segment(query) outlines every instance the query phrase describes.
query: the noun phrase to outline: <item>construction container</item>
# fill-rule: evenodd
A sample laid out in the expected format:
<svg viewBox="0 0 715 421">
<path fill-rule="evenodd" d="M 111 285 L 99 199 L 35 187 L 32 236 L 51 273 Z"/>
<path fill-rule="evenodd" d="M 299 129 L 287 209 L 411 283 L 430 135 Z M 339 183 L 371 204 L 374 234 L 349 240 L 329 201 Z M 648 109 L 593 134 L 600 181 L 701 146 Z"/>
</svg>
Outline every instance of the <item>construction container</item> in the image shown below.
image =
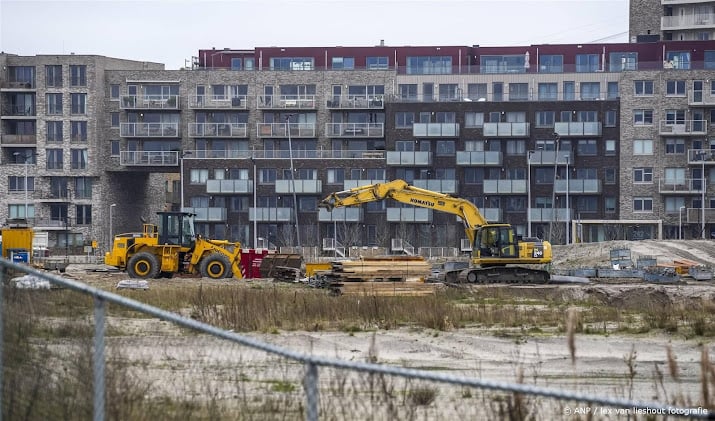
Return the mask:
<svg viewBox="0 0 715 421">
<path fill-rule="evenodd" d="M 30 263 L 32 255 L 33 230 L 24 222 L 10 220 L 7 225 L 2 227 L 0 234 L 2 237 L 2 257 L 6 259 L 11 259 L 14 261 L 21 261 L 25 263 Z"/>
<path fill-rule="evenodd" d="M 243 278 L 247 278 L 249 279 L 262 277 L 260 271 L 261 263 L 264 258 L 269 252 L 269 250 L 264 248 L 258 248 L 254 249 L 242 249 L 241 254 L 241 265 Z"/>
</svg>

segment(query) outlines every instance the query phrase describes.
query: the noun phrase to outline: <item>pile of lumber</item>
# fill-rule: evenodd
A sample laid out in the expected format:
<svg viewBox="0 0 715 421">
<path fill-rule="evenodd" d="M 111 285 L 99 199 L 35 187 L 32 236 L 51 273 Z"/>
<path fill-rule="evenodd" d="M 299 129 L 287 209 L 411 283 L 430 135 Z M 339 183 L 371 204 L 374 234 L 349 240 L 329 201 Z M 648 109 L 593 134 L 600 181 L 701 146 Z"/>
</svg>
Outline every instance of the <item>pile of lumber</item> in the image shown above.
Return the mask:
<svg viewBox="0 0 715 421">
<path fill-rule="evenodd" d="M 324 274 L 332 280 L 338 282 L 423 282 L 431 274 L 431 266 L 422 256 L 377 256 L 375 257 L 364 257 L 358 260 L 340 260 L 331 262 L 331 270 Z"/>
</svg>

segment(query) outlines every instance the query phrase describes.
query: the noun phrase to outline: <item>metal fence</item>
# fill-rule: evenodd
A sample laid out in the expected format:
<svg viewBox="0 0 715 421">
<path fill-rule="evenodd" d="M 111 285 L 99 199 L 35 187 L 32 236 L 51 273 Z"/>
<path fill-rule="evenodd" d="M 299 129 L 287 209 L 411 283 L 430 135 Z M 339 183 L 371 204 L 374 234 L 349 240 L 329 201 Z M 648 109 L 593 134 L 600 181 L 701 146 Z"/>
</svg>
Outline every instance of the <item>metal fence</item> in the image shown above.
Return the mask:
<svg viewBox="0 0 715 421">
<path fill-rule="evenodd" d="M 512 383 L 483 379 L 466 369 L 464 377 L 436 368 L 425 370 L 379 364 L 378 352 L 371 347 L 363 361 L 350 361 L 336 348 L 336 357 L 321 355 L 311 348 L 310 340 L 295 334 L 296 343 L 278 334 L 272 344 L 258 340 L 255 334 L 238 334 L 199 321 L 216 308 L 197 305 L 174 314 L 133 299 L 155 293 L 170 301 L 171 290 L 152 287 L 151 291 L 128 290 L 119 295 L 73 280 L 0 259 L 1 302 L 0 339 L 2 419 L 119 419 L 371 419 L 558 419 L 569 419 L 579 411 L 598 406 L 644 414 L 685 415 L 705 419 L 709 413 L 655 402 L 643 402 L 547 388 L 523 383 Z M 11 284 L 7 271 L 27 273 L 30 283 L 27 289 Z"/>
</svg>

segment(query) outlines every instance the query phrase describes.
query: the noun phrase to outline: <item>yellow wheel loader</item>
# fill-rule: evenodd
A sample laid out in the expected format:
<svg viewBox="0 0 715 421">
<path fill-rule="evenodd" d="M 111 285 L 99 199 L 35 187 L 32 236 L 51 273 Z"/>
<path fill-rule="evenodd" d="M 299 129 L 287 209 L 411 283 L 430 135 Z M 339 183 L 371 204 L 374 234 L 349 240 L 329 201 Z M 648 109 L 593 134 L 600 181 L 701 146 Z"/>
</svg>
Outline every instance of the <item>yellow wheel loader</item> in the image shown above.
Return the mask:
<svg viewBox="0 0 715 421">
<path fill-rule="evenodd" d="M 158 212 L 159 221 L 158 225 L 144 223 L 142 232 L 117 234 L 112 240 L 112 249 L 105 254 L 105 264 L 124 270 L 133 278 L 171 278 L 175 273 L 195 274 L 214 279 L 229 278 L 233 277 L 241 279 L 242 275 L 240 264 L 241 252 L 240 243 L 223 240 L 212 240 L 195 235 L 193 214 L 182 212 Z"/>
</svg>

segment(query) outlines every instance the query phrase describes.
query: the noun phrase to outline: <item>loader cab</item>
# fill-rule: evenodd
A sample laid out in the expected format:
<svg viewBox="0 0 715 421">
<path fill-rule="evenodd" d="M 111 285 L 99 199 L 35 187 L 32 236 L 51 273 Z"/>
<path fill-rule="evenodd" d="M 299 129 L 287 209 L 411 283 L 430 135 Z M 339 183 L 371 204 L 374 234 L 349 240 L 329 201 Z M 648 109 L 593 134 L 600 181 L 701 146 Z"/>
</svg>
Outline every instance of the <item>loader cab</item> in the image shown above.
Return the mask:
<svg viewBox="0 0 715 421">
<path fill-rule="evenodd" d="M 176 245 L 189 248 L 192 246 L 195 239 L 194 222 L 194 214 L 183 212 L 156 212 L 159 217 L 158 232 L 158 244 L 165 245 Z"/>
</svg>

